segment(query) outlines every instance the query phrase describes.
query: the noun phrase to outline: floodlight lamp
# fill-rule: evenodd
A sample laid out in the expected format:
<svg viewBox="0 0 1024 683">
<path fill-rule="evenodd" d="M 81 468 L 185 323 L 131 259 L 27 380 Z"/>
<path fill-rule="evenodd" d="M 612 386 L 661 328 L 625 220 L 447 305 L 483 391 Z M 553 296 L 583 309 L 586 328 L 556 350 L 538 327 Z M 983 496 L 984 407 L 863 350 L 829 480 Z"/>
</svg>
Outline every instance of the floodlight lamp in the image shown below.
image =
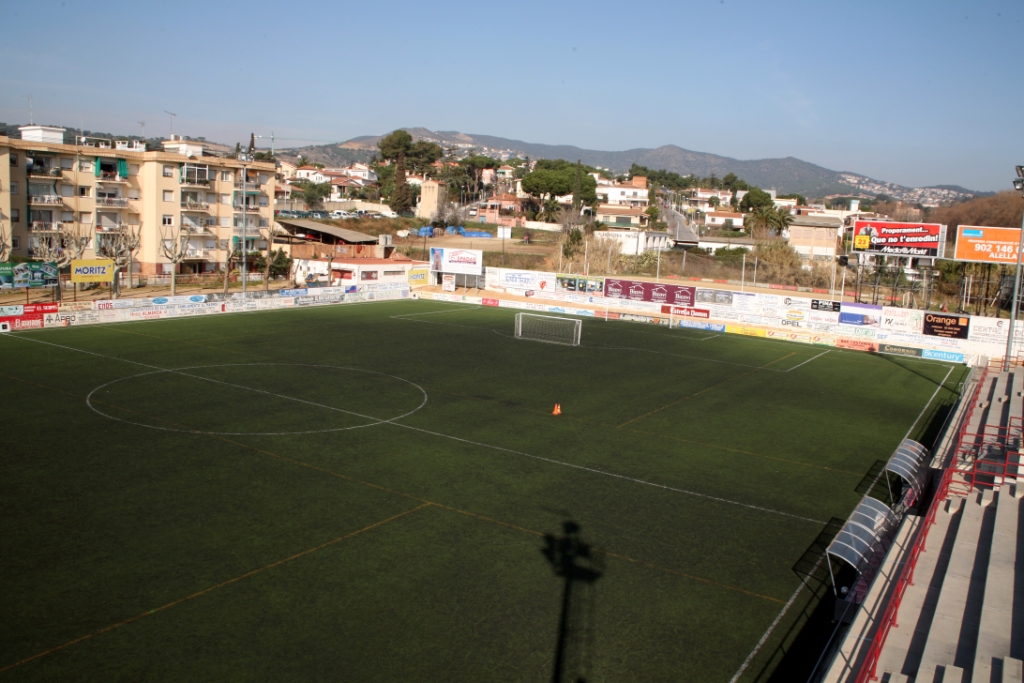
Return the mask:
<svg viewBox="0 0 1024 683">
<path fill-rule="evenodd" d="M 1016 173 L 1018 178 L 1024 178 L 1024 165 L 1018 165 L 1015 167 Z"/>
<path fill-rule="evenodd" d="M 1024 178 L 1017 178 L 1013 180 L 1013 184 L 1014 188 L 1018 191 L 1024 191 Z"/>
</svg>

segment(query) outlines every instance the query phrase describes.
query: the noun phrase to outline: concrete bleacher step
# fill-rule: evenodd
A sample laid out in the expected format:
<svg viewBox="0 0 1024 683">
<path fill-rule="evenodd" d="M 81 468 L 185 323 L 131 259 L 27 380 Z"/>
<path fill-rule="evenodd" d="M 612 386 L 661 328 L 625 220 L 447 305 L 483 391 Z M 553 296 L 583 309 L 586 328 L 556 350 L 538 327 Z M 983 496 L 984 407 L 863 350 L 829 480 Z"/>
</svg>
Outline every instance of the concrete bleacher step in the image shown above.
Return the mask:
<svg viewBox="0 0 1024 683">
<path fill-rule="evenodd" d="M 1007 657 L 1003 659 L 1003 664 L 1002 683 L 1022 683 L 1024 680 L 1024 662 L 1018 659 Z"/>
<path fill-rule="evenodd" d="M 945 663 L 973 668 L 985 576 L 988 568 L 988 547 L 990 540 L 982 537 L 984 533 L 991 534 L 992 524 L 985 525 L 986 513 L 993 498 L 991 490 L 980 493 L 974 492 L 967 498 L 940 591 L 917 674 L 917 680 L 930 680 L 937 668 Z"/>
<path fill-rule="evenodd" d="M 931 528 L 926 530 L 928 535 L 924 551 L 919 555 L 912 584 L 907 588 L 900 606 L 896 621 L 897 625 L 890 630 L 879 656 L 878 671 L 888 671 L 893 673 L 912 674 L 917 671 L 924 640 L 931 623 L 940 588 L 949 558 L 948 550 L 944 550 L 956 535 L 965 499 L 955 497 L 942 502 L 942 506 Z"/>
<path fill-rule="evenodd" d="M 1021 600 L 1015 596 L 1016 563 L 1020 506 L 1019 491 L 1016 486 L 1003 486 L 995 492 L 995 517 L 983 603 L 973 678 L 974 683 L 990 683 L 994 660 L 1004 660 L 1011 655 L 1011 636 L 1014 610 L 1022 609 Z"/>
<path fill-rule="evenodd" d="M 934 683 L 969 683 L 962 668 L 952 665 L 938 667 L 934 679 Z"/>
</svg>

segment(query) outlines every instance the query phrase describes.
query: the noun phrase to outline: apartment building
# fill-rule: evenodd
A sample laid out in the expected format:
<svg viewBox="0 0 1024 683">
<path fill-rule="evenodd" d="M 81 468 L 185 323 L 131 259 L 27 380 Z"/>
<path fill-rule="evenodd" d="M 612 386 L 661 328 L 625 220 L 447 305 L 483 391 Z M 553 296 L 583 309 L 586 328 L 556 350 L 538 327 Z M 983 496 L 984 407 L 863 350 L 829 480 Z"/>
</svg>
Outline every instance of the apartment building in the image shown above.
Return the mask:
<svg viewBox="0 0 1024 683">
<path fill-rule="evenodd" d="M 180 227 L 188 231 L 188 253 L 178 268 L 179 273 L 216 272 L 227 260 L 229 252 L 242 241 L 244 209 L 247 250 L 266 248 L 261 234 L 273 221 L 272 199 L 275 192 L 275 166 L 269 162 L 240 163 L 235 157 L 214 155 L 200 142 L 173 139 L 163 142 L 164 150 L 148 151 L 142 142 L 75 137 L 73 144 L 64 144 L 65 130 L 59 127 L 21 126 L 21 140 L 0 136 L 0 227 L 11 237 L 12 257 L 33 258 L 41 240 L 52 239 L 62 231 L 75 230 L 91 239 L 83 257 L 91 259 L 118 230 L 138 230 L 141 238 L 133 269 L 140 274 L 171 274 L 173 266 L 162 253 L 161 244 Z"/>
<path fill-rule="evenodd" d="M 622 183 L 602 178 L 597 174 L 592 174 L 597 180 L 596 192 L 604 205 L 647 208 L 649 201 L 649 191 L 647 187 L 647 177 L 636 176 Z"/>
</svg>

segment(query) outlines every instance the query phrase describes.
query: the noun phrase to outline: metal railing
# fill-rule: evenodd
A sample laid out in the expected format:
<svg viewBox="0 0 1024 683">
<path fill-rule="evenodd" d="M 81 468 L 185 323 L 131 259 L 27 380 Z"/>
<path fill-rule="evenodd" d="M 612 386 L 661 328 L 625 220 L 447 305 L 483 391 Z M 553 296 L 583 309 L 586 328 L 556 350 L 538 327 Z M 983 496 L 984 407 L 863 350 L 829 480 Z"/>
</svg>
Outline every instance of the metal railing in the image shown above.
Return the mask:
<svg viewBox="0 0 1024 683">
<path fill-rule="evenodd" d="M 64 203 L 62 197 L 55 195 L 30 195 L 28 198 L 28 203 L 34 205 L 60 205 Z"/>
<path fill-rule="evenodd" d="M 127 182 L 127 178 L 120 175 L 116 172 L 101 171 L 99 178 L 100 182 Z"/>
<path fill-rule="evenodd" d="M 184 186 L 207 187 L 210 187 L 212 179 L 207 178 L 187 177 L 183 177 L 179 183 Z"/>
<path fill-rule="evenodd" d="M 206 211 L 209 209 L 209 205 L 205 202 L 184 200 L 186 201 L 181 201 L 181 208 L 188 211 Z"/>
<path fill-rule="evenodd" d="M 245 181 L 244 185 L 248 188 L 257 188 L 263 184 L 257 179 L 252 179 Z M 243 188 L 243 182 L 240 180 L 236 180 L 234 184 L 236 188 L 241 189 Z"/>
<path fill-rule="evenodd" d="M 108 197 L 96 196 L 95 201 L 97 206 L 124 208 L 128 206 L 128 198 L 122 197 Z"/>
<path fill-rule="evenodd" d="M 50 167 L 34 165 L 28 169 L 27 175 L 30 177 L 45 177 L 49 178 L 60 177 L 62 174 L 62 169 L 55 167 Z"/>
<path fill-rule="evenodd" d="M 877 667 L 881 652 L 890 631 L 893 627 L 898 627 L 898 612 L 907 589 L 913 584 L 914 573 L 921 553 L 927 550 L 926 546 L 929 530 L 934 523 L 940 506 L 956 487 L 956 493 L 964 495 L 970 493 L 971 486 L 963 481 L 965 472 L 958 468 L 955 458 L 944 471 L 918 536 L 915 540 L 899 575 L 896 579 L 896 587 L 880 619 L 878 628 L 867 651 L 864 661 L 855 679 L 855 683 L 863 683 L 878 680 Z M 970 407 L 964 417 L 957 436 L 957 452 L 964 437 L 977 403 L 988 372 L 986 369 L 972 395 Z M 958 489 L 965 486 L 968 490 L 962 491 Z M 954 479 L 959 475 L 961 481 Z"/>
</svg>

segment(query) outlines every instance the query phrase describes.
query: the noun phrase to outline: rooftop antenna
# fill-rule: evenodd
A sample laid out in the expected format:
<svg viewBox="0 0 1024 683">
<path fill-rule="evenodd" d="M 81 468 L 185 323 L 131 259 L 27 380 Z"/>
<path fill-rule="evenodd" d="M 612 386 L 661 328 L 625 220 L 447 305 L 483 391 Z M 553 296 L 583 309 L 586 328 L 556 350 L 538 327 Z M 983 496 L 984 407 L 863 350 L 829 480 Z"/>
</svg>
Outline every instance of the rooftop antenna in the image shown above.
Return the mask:
<svg viewBox="0 0 1024 683">
<path fill-rule="evenodd" d="M 27 97 L 29 103 L 30 109 L 30 125 L 34 125 L 34 111 L 33 98 L 31 94 L 28 94 Z"/>
<path fill-rule="evenodd" d="M 142 138 L 145 139 L 145 125 L 146 125 L 145 121 L 137 121 L 137 123 L 139 123 L 142 128 Z"/>
<path fill-rule="evenodd" d="M 166 110 L 163 112 L 169 114 L 170 118 L 170 135 L 173 140 L 173 118 L 177 116 L 175 113 L 170 112 Z"/>
</svg>

